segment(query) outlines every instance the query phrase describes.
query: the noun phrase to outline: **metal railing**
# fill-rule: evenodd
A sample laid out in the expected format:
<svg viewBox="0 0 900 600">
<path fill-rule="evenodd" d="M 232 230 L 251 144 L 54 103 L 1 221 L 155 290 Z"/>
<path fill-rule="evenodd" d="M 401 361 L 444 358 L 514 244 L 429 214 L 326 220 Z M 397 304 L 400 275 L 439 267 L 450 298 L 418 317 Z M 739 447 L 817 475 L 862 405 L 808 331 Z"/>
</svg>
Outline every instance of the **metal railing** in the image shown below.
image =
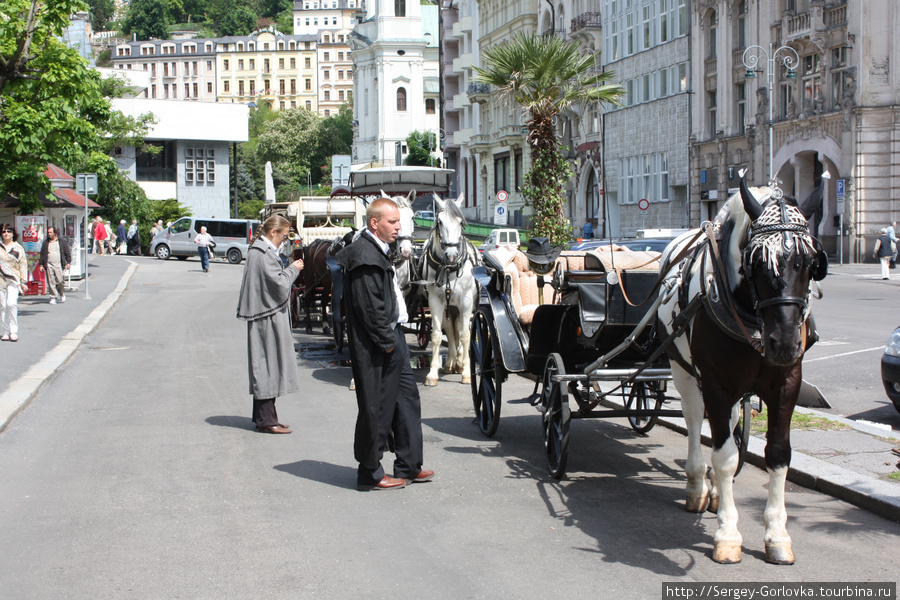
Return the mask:
<svg viewBox="0 0 900 600">
<path fill-rule="evenodd" d="M 602 17 L 601 13 L 595 12 L 586 12 L 571 20 L 571 31 L 574 32 L 584 28 L 598 28 L 602 27 Z"/>
</svg>

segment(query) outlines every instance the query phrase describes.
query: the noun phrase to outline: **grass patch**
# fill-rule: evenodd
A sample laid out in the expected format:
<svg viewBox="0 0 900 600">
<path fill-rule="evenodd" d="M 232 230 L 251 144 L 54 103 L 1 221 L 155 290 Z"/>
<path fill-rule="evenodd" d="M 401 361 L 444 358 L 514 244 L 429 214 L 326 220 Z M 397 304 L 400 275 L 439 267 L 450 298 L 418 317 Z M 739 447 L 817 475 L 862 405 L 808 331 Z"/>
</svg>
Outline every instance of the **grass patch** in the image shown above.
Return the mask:
<svg viewBox="0 0 900 600">
<path fill-rule="evenodd" d="M 887 479 L 895 481 L 900 482 L 900 471 L 896 471 L 887 475 Z"/>
<path fill-rule="evenodd" d="M 791 422 L 791 430 L 820 430 L 825 431 L 846 430 L 853 429 L 849 425 L 821 416 L 810 414 L 794 412 Z M 768 428 L 767 417 L 767 407 L 763 404 L 762 411 L 751 418 L 751 433 L 766 433 Z"/>
</svg>

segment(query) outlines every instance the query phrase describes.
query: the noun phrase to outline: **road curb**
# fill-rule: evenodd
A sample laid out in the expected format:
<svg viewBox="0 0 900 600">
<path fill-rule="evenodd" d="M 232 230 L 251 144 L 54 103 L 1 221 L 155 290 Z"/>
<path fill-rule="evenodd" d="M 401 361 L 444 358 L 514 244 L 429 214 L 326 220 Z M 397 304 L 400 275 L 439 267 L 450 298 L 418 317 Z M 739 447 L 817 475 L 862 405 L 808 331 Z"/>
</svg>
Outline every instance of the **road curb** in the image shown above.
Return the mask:
<svg viewBox="0 0 900 600">
<path fill-rule="evenodd" d="M 41 389 L 71 357 L 81 344 L 86 336 L 96 329 L 120 299 L 138 265 L 129 259 L 129 266 L 126 271 L 120 278 L 116 286 L 96 308 L 72 331 L 65 335 L 61 341 L 18 379 L 10 384 L 0 395 L 0 432 L 4 431 L 16 415 L 28 405 Z"/>
<path fill-rule="evenodd" d="M 897 485 L 844 468 L 794 450 L 787 479 L 799 485 L 834 497 L 893 521 L 900 522 L 900 496 Z M 764 440 L 751 436 L 746 457 L 747 462 L 761 469 L 766 469 L 764 458 L 765 444 Z M 859 425 L 848 419 L 838 418 L 808 409 L 800 409 L 804 412 L 812 412 L 828 419 L 845 423 L 862 433 L 884 435 L 890 433 Z M 659 418 L 659 424 L 687 436 L 687 432 L 684 420 L 675 418 Z M 708 446 L 712 446 L 708 423 L 704 420 L 702 434 L 703 443 Z"/>
</svg>

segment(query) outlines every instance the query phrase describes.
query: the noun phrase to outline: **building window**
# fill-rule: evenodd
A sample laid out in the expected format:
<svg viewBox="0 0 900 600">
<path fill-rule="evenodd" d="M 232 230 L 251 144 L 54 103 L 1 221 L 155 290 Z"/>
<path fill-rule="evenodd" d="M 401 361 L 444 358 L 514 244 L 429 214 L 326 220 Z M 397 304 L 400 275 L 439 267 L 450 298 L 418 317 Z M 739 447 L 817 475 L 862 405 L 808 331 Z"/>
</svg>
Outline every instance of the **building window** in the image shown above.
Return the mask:
<svg viewBox="0 0 900 600">
<path fill-rule="evenodd" d="M 295 93 L 296 95 L 296 79 L 290 79 L 290 94 L 294 95 Z"/>
<path fill-rule="evenodd" d="M 715 136 L 717 127 L 716 115 L 717 103 L 717 97 L 716 90 L 707 92 L 708 120 L 708 136 L 710 140 Z"/>
<path fill-rule="evenodd" d="M 342 52 L 338 52 L 338 61 L 343 61 L 344 59 L 344 53 Z"/>
<path fill-rule="evenodd" d="M 735 86 L 735 100 L 736 104 L 735 119 L 735 131 L 736 135 L 742 135 L 745 133 L 746 119 L 746 83 L 741 83 L 736 85 Z"/>
<path fill-rule="evenodd" d="M 243 59 L 239 59 L 238 62 L 238 70 L 244 70 L 244 61 Z"/>
<path fill-rule="evenodd" d="M 396 96 L 396 103 L 397 111 L 407 111 L 407 96 L 406 89 L 401 87 L 397 89 Z"/>
<path fill-rule="evenodd" d="M 281 79 L 279 81 L 279 94 L 284 96 L 286 87 L 285 83 L 285 80 Z"/>
<path fill-rule="evenodd" d="M 230 64 L 229 59 L 224 59 L 223 62 L 223 70 L 228 71 L 230 68 Z"/>
<path fill-rule="evenodd" d="M 249 59 L 249 70 L 255 70 L 255 59 Z"/>
<path fill-rule="evenodd" d="M 737 9 L 737 17 L 735 21 L 735 49 L 742 49 L 746 48 L 747 28 L 747 5 L 746 0 L 741 0 Z"/>
<path fill-rule="evenodd" d="M 212 82 L 207 82 L 207 93 L 213 93 Z"/>
<path fill-rule="evenodd" d="M 842 108 L 845 102 L 844 94 L 848 95 L 846 102 L 850 100 L 849 96 L 853 93 L 852 87 L 853 81 L 846 71 L 848 48 L 843 46 L 832 49 L 832 69 L 831 73 L 833 82 L 832 88 L 833 92 L 833 108 L 837 109 Z"/>
<path fill-rule="evenodd" d="M 280 110 L 284 110 L 285 108 L 285 102 L 280 100 L 279 105 Z"/>
<path fill-rule="evenodd" d="M 338 70 L 337 75 L 338 73 L 337 78 L 340 79 L 344 79 L 344 71 L 342 70 Z"/>
<path fill-rule="evenodd" d="M 396 17 L 406 17 L 406 4 L 405 0 L 394 0 L 395 14 Z"/>
<path fill-rule="evenodd" d="M 289 63 L 291 71 L 296 69 L 296 58 L 292 57 Z"/>
<path fill-rule="evenodd" d="M 176 150 L 174 141 L 166 142 L 146 142 L 148 144 L 159 148 L 159 152 L 155 155 L 145 152 L 138 153 L 135 160 L 135 179 L 140 182 L 176 182 Z"/>
<path fill-rule="evenodd" d="M 305 89 L 306 91 L 310 91 L 311 89 L 311 79 L 307 78 L 303 81 L 305 81 Z"/>
<path fill-rule="evenodd" d="M 717 54 L 717 35 L 716 26 L 717 20 L 715 11 L 710 11 L 708 18 L 708 31 L 707 35 L 708 49 L 707 58 L 709 59 L 716 58 Z"/>
<path fill-rule="evenodd" d="M 324 112 L 324 117 L 328 118 L 329 116 L 330 118 L 330 110 L 327 110 L 327 108 Z"/>
<path fill-rule="evenodd" d="M 324 101 L 330 101 L 330 91 L 326 90 L 323 93 L 324 97 Z"/>
<path fill-rule="evenodd" d="M 324 52 L 323 55 L 323 62 L 329 62 L 330 60 L 330 53 L 328 52 Z M 326 41 L 327 43 L 327 38 Z"/>
<path fill-rule="evenodd" d="M 339 90 L 338 95 L 339 102 L 340 101 L 344 101 L 344 90 Z"/>
<path fill-rule="evenodd" d="M 330 71 L 328 70 L 324 70 L 323 73 L 323 79 L 325 80 L 329 80 L 330 78 Z"/>
<path fill-rule="evenodd" d="M 239 80 L 238 83 L 238 95 L 240 96 L 244 96 L 244 80 Z"/>
<path fill-rule="evenodd" d="M 255 80 L 250 79 L 252 80 L 249 80 L 249 95 L 255 95 Z"/>
<path fill-rule="evenodd" d="M 436 111 L 435 106 L 436 104 L 434 99 L 429 98 L 425 100 L 425 110 L 426 114 L 435 114 Z"/>
<path fill-rule="evenodd" d="M 311 110 L 311 101 L 306 101 L 305 103 L 305 107 L 307 110 Z"/>
<path fill-rule="evenodd" d="M 230 83 L 228 80 L 224 80 L 226 81 L 223 81 L 223 89 L 224 93 L 229 93 L 230 91 Z"/>
<path fill-rule="evenodd" d="M 804 111 L 814 113 L 822 112 L 823 108 L 823 102 L 821 90 L 822 72 L 818 54 L 813 54 L 802 57 L 803 77 L 803 93 Z"/>
<path fill-rule="evenodd" d="M 284 69 L 285 65 L 285 63 L 284 58 L 279 58 L 278 63 L 279 70 L 280 69 Z"/>
<path fill-rule="evenodd" d="M 265 73 L 269 73 L 271 72 L 270 63 L 270 59 L 264 59 L 263 72 Z"/>
<path fill-rule="evenodd" d="M 310 69 L 311 67 L 311 59 L 310 57 L 306 57 L 304 60 L 304 65 L 305 69 Z"/>
<path fill-rule="evenodd" d="M 509 159 L 510 158 L 508 152 L 504 155 L 498 155 L 494 157 L 494 181 L 495 193 L 502 191 L 508 191 Z"/>
<path fill-rule="evenodd" d="M 190 84 L 185 82 L 184 87 L 184 97 L 189 99 L 190 95 Z"/>
</svg>

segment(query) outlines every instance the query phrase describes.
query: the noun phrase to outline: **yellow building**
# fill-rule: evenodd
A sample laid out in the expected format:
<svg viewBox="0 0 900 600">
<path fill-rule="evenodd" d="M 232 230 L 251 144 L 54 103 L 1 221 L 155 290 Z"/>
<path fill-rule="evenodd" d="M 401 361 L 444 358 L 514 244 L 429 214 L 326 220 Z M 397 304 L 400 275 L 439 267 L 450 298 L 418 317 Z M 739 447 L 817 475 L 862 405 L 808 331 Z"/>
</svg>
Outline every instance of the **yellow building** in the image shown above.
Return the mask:
<svg viewBox="0 0 900 600">
<path fill-rule="evenodd" d="M 262 105 L 264 101 L 273 110 L 296 108 L 305 108 L 318 111 L 316 65 L 316 37 L 312 35 L 286 35 L 274 30 L 264 30 L 248 36 L 236 36 L 216 38 L 217 101 Z"/>
</svg>

